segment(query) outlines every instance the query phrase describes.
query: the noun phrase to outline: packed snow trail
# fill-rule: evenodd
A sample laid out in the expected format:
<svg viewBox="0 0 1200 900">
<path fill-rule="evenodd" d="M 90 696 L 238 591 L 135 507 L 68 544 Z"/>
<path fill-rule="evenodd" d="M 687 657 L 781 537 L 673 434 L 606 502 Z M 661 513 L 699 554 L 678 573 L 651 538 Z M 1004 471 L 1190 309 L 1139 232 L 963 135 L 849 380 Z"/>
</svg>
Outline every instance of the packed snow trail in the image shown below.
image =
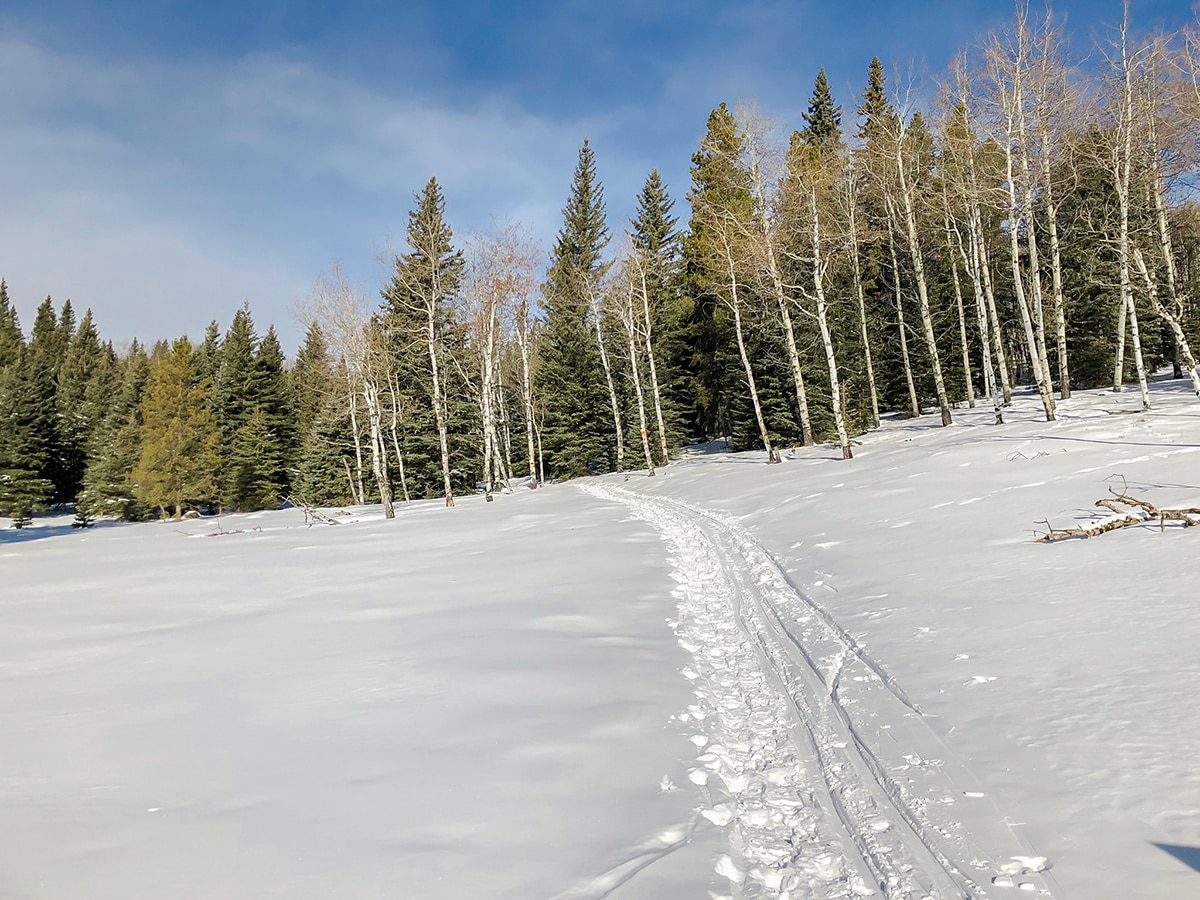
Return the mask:
<svg viewBox="0 0 1200 900">
<path fill-rule="evenodd" d="M 890 898 L 984 898 L 1001 896 L 1013 887 L 1051 897 L 1053 884 L 1047 864 L 1007 822 L 929 720 L 879 662 L 825 610 L 793 586 L 782 569 L 750 533 L 732 521 L 682 501 L 644 495 L 603 483 L 582 488 L 599 499 L 620 503 L 656 528 L 671 550 L 680 587 L 678 639 L 695 661 L 683 674 L 694 682 L 698 702 L 678 717 L 698 730 L 691 740 L 702 752 L 689 778 L 707 793 L 703 817 L 728 830 L 729 852 L 717 861 L 717 871 L 729 879 L 735 898 L 792 900 L 884 896 Z"/>
</svg>

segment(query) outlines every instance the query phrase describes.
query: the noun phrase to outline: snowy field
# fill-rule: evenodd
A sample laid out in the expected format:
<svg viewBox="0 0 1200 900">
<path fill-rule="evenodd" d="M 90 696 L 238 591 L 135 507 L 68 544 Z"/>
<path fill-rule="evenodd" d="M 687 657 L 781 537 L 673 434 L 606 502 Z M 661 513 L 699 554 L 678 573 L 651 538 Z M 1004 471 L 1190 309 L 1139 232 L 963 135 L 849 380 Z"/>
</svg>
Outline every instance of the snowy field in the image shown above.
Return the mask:
<svg viewBox="0 0 1200 900">
<path fill-rule="evenodd" d="M 298 511 L 71 531 L 68 517 L 0 535 L 0 898 L 504 898 L 508 900 L 908 897 L 1200 898 L 1200 529 L 1140 527 L 1049 545 L 1033 541 L 1046 517 L 1059 529 L 1110 516 L 1092 505 L 1111 485 L 1163 507 L 1200 505 L 1200 406 L 1180 382 L 1156 385 L 1153 412 L 1140 413 L 1138 394 L 1080 393 L 1048 424 L 1024 396 L 997 429 L 987 409 L 959 410 L 953 428 L 901 420 L 863 438 L 851 462 L 825 447 L 796 450 L 772 468 L 757 453 L 695 455 L 649 478 L 609 476 L 445 508 L 415 503 L 388 523 L 376 509 L 349 510 L 339 526 L 305 526 Z"/>
</svg>

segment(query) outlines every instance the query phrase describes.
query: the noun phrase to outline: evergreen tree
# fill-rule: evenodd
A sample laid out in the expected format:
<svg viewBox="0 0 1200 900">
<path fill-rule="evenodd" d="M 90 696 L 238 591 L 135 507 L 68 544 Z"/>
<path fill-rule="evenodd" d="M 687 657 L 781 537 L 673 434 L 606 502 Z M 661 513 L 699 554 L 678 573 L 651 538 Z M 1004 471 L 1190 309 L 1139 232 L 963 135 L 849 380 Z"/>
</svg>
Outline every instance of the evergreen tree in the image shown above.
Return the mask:
<svg viewBox="0 0 1200 900">
<path fill-rule="evenodd" d="M 54 486 L 40 475 L 45 453 L 37 438 L 37 429 L 40 418 L 39 400 L 32 390 L 33 383 L 24 377 L 21 369 L 24 356 L 23 352 L 16 362 L 0 369 L 0 514 L 12 516 L 14 527 L 21 528 L 28 524 L 34 512 L 49 502 Z"/>
<path fill-rule="evenodd" d="M 176 340 L 166 352 L 156 354 L 151 360 L 149 385 L 143 405 L 142 450 L 139 462 L 133 474 L 137 496 L 145 503 L 173 513 L 176 519 L 181 517 L 185 504 L 212 500 L 217 490 L 217 469 L 220 464 L 217 449 L 220 437 L 209 403 L 211 389 L 209 383 L 197 381 L 190 342 L 184 337 Z"/>
<path fill-rule="evenodd" d="M 693 210 L 689 227 L 681 242 L 683 259 L 681 311 L 686 324 L 689 353 L 674 363 L 690 382 L 694 404 L 690 431 L 699 438 L 726 432 L 733 398 L 743 393 L 745 378 L 732 345 L 728 318 L 718 299 L 729 282 L 721 265 L 713 231 L 704 218 L 716 209 L 751 224 L 755 205 L 748 173 L 742 163 L 744 142 L 732 113 L 723 102 L 708 117 L 706 133 L 691 161 L 692 186 L 687 198 Z"/>
<path fill-rule="evenodd" d="M 146 518 L 147 508 L 135 495 L 132 474 L 141 456 L 142 442 L 142 406 L 149 377 L 149 358 L 136 339 L 114 373 L 115 383 L 108 409 L 93 434 L 88 449 L 88 461 L 77 506 L 93 517 L 105 517 L 136 521 Z"/>
<path fill-rule="evenodd" d="M 223 339 L 217 345 L 212 324 L 193 362 L 199 380 L 204 380 L 204 370 L 216 363 L 213 405 L 221 437 L 221 457 L 220 501 L 222 505 L 241 511 L 275 507 L 287 484 L 287 464 L 292 432 L 289 407 L 283 373 L 283 355 L 272 325 L 261 342 L 257 336 L 248 303 L 237 311 Z M 254 441 L 264 441 L 264 447 L 251 446 Z"/>
<path fill-rule="evenodd" d="M 868 82 L 857 110 L 861 120 L 858 125 L 857 136 L 864 143 L 869 142 L 887 130 L 895 113 L 887 96 L 885 84 L 886 80 L 882 64 L 876 55 L 868 66 Z"/>
<path fill-rule="evenodd" d="M 23 354 L 25 347 L 25 343 L 16 311 L 9 298 L 6 282 L 0 279 L 0 371 L 17 363 Z"/>
<path fill-rule="evenodd" d="M 406 429 L 402 450 L 415 494 L 423 496 L 443 495 L 451 506 L 455 490 L 475 489 L 475 466 L 464 465 L 474 450 L 475 442 L 469 439 L 471 426 L 458 403 L 451 403 L 455 324 L 453 304 L 459 292 L 464 268 L 463 254 L 453 247 L 453 233 L 445 216 L 445 199 L 437 179 L 432 177 L 415 197 L 416 207 L 410 211 L 406 237 L 410 251 L 395 258 L 392 279 L 383 291 L 382 327 L 391 345 L 392 379 L 397 393 L 393 400 L 408 413 L 410 427 Z"/>
<path fill-rule="evenodd" d="M 111 391 L 114 385 L 111 356 L 108 350 L 100 341 L 89 309 L 85 314 L 69 343 L 64 361 L 59 371 L 56 398 L 61 446 L 63 483 L 60 490 L 64 497 L 74 498 L 81 487 L 86 463 L 86 455 L 93 431 L 111 400 Z"/>
<path fill-rule="evenodd" d="M 556 476 L 567 478 L 586 474 L 592 462 L 609 471 L 615 462 L 609 404 L 593 324 L 593 310 L 605 269 L 601 257 L 610 239 L 602 186 L 596 177 L 595 156 L 586 138 L 581 148 L 543 291 L 545 322 L 537 347 L 536 375 L 537 391 L 546 412 L 541 437 L 548 466 Z"/>
<path fill-rule="evenodd" d="M 24 421 L 29 430 L 27 460 L 36 461 L 37 476 L 51 484 L 50 502 L 62 502 L 71 499 L 67 460 L 64 451 L 57 405 L 57 389 L 58 375 L 64 360 L 68 343 L 64 338 L 51 298 L 47 297 L 38 307 L 27 351 L 19 367 L 19 385 L 20 404 L 24 411 Z M 63 308 L 69 314 L 69 304 Z"/>
<path fill-rule="evenodd" d="M 687 412 L 693 405 L 688 381 L 681 376 L 674 363 L 686 355 L 686 331 L 685 310 L 679 295 L 679 235 L 677 230 L 678 218 L 672 214 L 674 201 L 668 194 L 658 171 L 654 168 L 636 199 L 635 217 L 631 220 L 633 246 L 648 255 L 647 280 L 654 350 L 667 427 L 669 444 L 675 444 L 678 438 L 687 434 Z"/>
<path fill-rule="evenodd" d="M 332 372 L 332 362 L 327 341 L 318 323 L 314 321 L 310 325 L 289 374 L 290 392 L 294 406 L 294 422 L 299 444 L 303 444 L 305 438 L 313 427 L 328 396 L 333 393 Z"/>
<path fill-rule="evenodd" d="M 803 116 L 806 126 L 801 132 L 806 145 L 814 147 L 826 152 L 836 151 L 841 141 L 841 108 L 835 104 L 829 86 L 824 68 L 821 68 L 817 76 L 812 97 L 809 103 L 808 110 Z"/>
</svg>

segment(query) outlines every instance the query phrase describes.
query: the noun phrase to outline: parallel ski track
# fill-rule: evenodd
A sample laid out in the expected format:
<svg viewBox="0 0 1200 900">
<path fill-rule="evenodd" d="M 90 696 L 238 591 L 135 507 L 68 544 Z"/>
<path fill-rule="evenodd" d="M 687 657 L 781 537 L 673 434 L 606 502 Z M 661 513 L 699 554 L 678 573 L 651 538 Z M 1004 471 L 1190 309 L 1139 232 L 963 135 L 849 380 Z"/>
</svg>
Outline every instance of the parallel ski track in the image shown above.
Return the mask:
<svg viewBox="0 0 1200 900">
<path fill-rule="evenodd" d="M 730 835 L 735 893 L 740 897 L 821 898 L 867 896 L 981 900 L 992 896 L 991 877 L 1001 871 L 992 856 L 977 846 L 960 825 L 930 816 L 931 791 L 921 792 L 895 774 L 911 768 L 883 758 L 847 708 L 854 701 L 842 699 L 842 680 L 857 663 L 863 676 L 886 692 L 899 709 L 880 734 L 897 743 L 922 777 L 933 777 L 941 797 L 961 796 L 975 784 L 969 771 L 957 760 L 898 682 L 829 612 L 796 588 L 771 554 L 738 523 L 683 501 L 644 495 L 610 485 L 584 485 L 597 498 L 619 503 L 655 527 L 673 552 L 681 585 L 680 641 L 696 660 L 697 695 L 706 700 L 721 727 L 699 760 L 723 778 L 732 796 Z M 993 808 L 997 827 L 1012 848 L 1034 855 L 1031 847 Z M 1050 898 L 1052 879 L 1044 872 L 1022 876 Z M 789 747 L 764 739 L 763 731 L 787 732 Z"/>
</svg>

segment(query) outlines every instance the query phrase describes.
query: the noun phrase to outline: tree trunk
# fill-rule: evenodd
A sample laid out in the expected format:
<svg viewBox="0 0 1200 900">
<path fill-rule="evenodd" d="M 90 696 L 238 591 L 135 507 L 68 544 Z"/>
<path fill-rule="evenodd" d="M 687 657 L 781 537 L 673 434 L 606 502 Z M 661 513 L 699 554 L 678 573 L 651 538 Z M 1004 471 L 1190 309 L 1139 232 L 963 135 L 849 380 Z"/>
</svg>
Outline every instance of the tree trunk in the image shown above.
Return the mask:
<svg viewBox="0 0 1200 900">
<path fill-rule="evenodd" d="M 395 513 L 392 498 L 386 460 L 386 447 L 382 432 L 382 417 L 377 386 L 371 378 L 364 377 L 362 391 L 368 414 L 368 425 L 370 434 L 372 471 L 386 519 L 394 518 Z"/>
<path fill-rule="evenodd" d="M 1020 264 L 1018 233 L 1022 215 L 1017 198 L 1012 143 L 1011 138 L 1004 146 L 1006 165 L 1007 189 L 1009 201 L 1009 228 L 1010 258 L 1014 282 L 1014 288 L 1037 385 L 1047 421 L 1055 420 L 1055 405 L 1051 386 L 1047 380 L 1047 371 L 1042 367 L 1038 352 L 1038 341 L 1033 320 L 1024 287 Z M 1010 113 L 1010 135 L 1013 130 Z"/>
<path fill-rule="evenodd" d="M 865 364 L 868 381 L 873 428 L 878 428 L 880 424 L 879 403 L 867 323 L 865 296 L 861 273 L 856 213 L 856 204 L 851 179 L 847 207 L 848 205 L 853 280 L 856 295 L 861 339 L 864 348 Z"/>
<path fill-rule="evenodd" d="M 1200 372 L 1197 368 L 1197 362 L 1186 336 L 1180 317 L 1161 303 L 1156 285 L 1150 273 L 1139 248 L 1133 247 L 1133 254 L 1136 265 L 1144 280 L 1149 297 L 1156 311 L 1171 330 L 1179 353 L 1182 357 L 1192 384 L 1194 393 L 1200 398 Z"/>
<path fill-rule="evenodd" d="M 591 307 L 595 328 L 595 335 L 597 340 L 609 395 L 616 436 L 617 448 L 617 471 L 623 471 L 625 467 L 624 462 L 624 455 L 625 451 L 623 425 L 621 419 L 619 401 L 614 382 L 610 363 L 603 334 L 602 322 L 598 305 L 593 297 L 591 303 Z"/>
<path fill-rule="evenodd" d="M 652 324 L 648 296 L 648 288 L 643 261 L 639 266 L 644 326 L 643 335 L 645 351 L 648 362 L 657 425 L 661 448 L 662 465 L 669 465 L 669 451 L 662 407 L 661 394 L 652 339 Z"/>
<path fill-rule="evenodd" d="M 916 220 L 913 187 L 908 184 L 903 157 L 904 134 L 902 129 L 897 144 L 896 160 L 899 185 L 903 199 L 909 246 L 918 290 L 919 307 L 925 339 L 928 349 L 943 426 L 949 426 L 952 421 L 951 410 L 945 386 L 931 313 L 922 252 L 920 246 Z"/>
<path fill-rule="evenodd" d="M 353 488 L 356 484 L 357 489 L 354 493 L 356 505 L 365 505 L 364 469 L 363 464 L 360 430 L 357 419 L 357 392 L 351 382 L 350 387 L 350 419 L 355 451 L 356 470 L 355 468 L 356 481 L 351 483 Z"/>
<path fill-rule="evenodd" d="M 970 257 L 966 252 L 959 229 L 955 226 L 954 231 L 960 255 L 971 277 L 973 293 L 975 300 L 977 326 L 981 337 L 981 352 L 985 386 L 988 396 L 992 398 L 995 417 L 994 424 L 1003 424 L 1003 397 L 998 385 L 993 363 L 988 321 L 977 245 L 972 239 L 972 251 Z"/>
<path fill-rule="evenodd" d="M 965 387 L 965 394 L 970 408 L 974 408 L 976 404 L 975 393 L 970 361 L 963 297 L 956 259 L 951 241 L 951 230 L 948 208 L 944 213 L 947 246 L 956 303 Z"/>
<path fill-rule="evenodd" d="M 729 245 L 727 236 L 723 234 L 725 241 L 725 255 L 728 268 L 730 293 L 729 306 L 734 315 L 735 331 L 738 348 L 743 365 L 761 439 L 768 455 L 767 464 L 780 463 L 780 458 L 773 446 L 767 429 L 751 364 L 745 343 L 741 312 L 741 306 L 738 294 L 738 285 L 732 249 Z"/>
<path fill-rule="evenodd" d="M 902 359 L 910 400 L 913 417 L 921 417 L 922 411 L 913 373 L 908 346 L 907 329 L 904 316 L 899 269 L 891 220 L 894 218 L 894 209 L 890 199 L 887 204 L 889 213 L 888 235 L 893 274 L 894 288 L 902 355 Z"/>
<path fill-rule="evenodd" d="M 818 325 L 824 347 L 831 385 L 831 404 L 835 422 L 835 427 L 843 459 L 852 459 L 852 449 L 846 426 L 842 402 L 840 382 L 832 339 L 827 319 L 826 298 L 824 287 L 824 276 L 828 265 L 822 260 L 819 212 L 815 188 L 809 191 L 812 226 L 811 230 L 813 259 L 813 277 Z"/>
<path fill-rule="evenodd" d="M 398 403 L 399 391 L 395 383 L 389 377 L 389 390 L 392 396 L 391 411 L 391 426 L 390 430 L 398 465 L 398 472 L 405 504 L 409 504 L 411 500 L 407 485 L 404 458 L 398 436 Z"/>
<path fill-rule="evenodd" d="M 436 322 L 437 310 L 436 305 L 431 301 L 426 302 L 426 338 L 431 368 L 431 398 L 439 442 L 445 501 L 446 507 L 454 507 L 455 503 L 451 482 L 451 474 L 448 445 L 448 435 L 447 414 L 444 403 L 438 354 Z"/>
</svg>

